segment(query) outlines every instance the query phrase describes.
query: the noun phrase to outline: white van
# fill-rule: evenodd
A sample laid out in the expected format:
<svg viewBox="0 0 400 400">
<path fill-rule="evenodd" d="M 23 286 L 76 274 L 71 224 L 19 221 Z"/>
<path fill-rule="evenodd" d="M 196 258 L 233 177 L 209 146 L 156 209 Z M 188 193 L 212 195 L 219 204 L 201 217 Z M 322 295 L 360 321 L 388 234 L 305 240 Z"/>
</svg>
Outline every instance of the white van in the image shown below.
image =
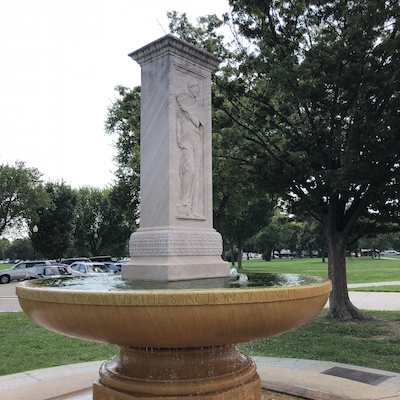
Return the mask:
<svg viewBox="0 0 400 400">
<path fill-rule="evenodd" d="M 395 250 L 385 250 L 384 253 L 384 255 L 399 255 L 400 253 L 400 252 L 399 252 Z"/>
</svg>

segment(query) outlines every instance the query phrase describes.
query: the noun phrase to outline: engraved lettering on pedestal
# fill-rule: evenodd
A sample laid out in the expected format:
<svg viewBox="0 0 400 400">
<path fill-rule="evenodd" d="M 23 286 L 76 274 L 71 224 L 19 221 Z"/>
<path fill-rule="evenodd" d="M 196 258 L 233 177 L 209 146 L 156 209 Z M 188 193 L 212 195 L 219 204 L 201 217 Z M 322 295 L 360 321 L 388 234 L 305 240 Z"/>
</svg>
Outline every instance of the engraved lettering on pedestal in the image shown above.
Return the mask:
<svg viewBox="0 0 400 400">
<path fill-rule="evenodd" d="M 220 255 L 222 251 L 222 243 L 220 235 L 215 232 L 205 232 L 181 231 L 169 231 L 169 234 L 153 233 L 136 233 L 131 240 L 130 247 L 130 252 L 131 256 L 150 255 Z"/>
<path fill-rule="evenodd" d="M 206 120 L 203 105 L 199 98 L 200 86 L 196 81 L 192 80 L 187 83 L 188 92 L 182 92 L 176 96 L 177 108 L 176 140 L 181 152 L 179 169 L 180 185 L 180 196 L 177 205 L 177 209 L 178 213 L 177 218 L 198 219 L 204 220 L 204 211 L 200 199 L 200 185 L 203 181 L 202 172 L 203 148 L 203 136 Z"/>
</svg>

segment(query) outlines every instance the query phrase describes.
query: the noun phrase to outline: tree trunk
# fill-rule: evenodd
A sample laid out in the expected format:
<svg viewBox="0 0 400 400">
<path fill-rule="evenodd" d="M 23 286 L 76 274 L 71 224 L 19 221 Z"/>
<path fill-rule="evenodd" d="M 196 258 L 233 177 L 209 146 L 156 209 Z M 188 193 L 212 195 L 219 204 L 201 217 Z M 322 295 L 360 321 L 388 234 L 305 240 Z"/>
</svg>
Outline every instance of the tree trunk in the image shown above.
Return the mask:
<svg viewBox="0 0 400 400">
<path fill-rule="evenodd" d="M 347 239 L 341 232 L 336 231 L 333 233 L 327 233 L 328 249 L 328 276 L 332 283 L 332 290 L 329 297 L 329 306 L 330 308 L 328 317 L 341 321 L 360 320 L 367 319 L 368 317 L 350 302 L 347 285 L 346 266 L 346 261 Z"/>
<path fill-rule="evenodd" d="M 231 260 L 232 267 L 233 266 L 235 266 L 234 253 L 234 248 L 233 243 L 230 243 Z"/>
<path fill-rule="evenodd" d="M 238 246 L 238 268 L 239 270 L 242 269 L 242 264 L 243 252 L 243 248 L 242 244 L 239 243 Z"/>
</svg>

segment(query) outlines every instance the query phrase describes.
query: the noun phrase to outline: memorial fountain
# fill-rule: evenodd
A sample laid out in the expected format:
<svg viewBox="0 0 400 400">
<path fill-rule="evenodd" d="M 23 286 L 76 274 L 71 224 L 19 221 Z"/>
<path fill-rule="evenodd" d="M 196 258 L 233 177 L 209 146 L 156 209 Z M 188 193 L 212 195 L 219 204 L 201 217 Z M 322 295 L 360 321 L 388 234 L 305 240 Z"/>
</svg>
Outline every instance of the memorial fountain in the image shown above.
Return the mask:
<svg viewBox="0 0 400 400">
<path fill-rule="evenodd" d="M 187 400 L 195 398 L 202 400 L 260 400 L 261 384 L 254 362 L 237 350 L 236 344 L 273 336 L 301 326 L 316 316 L 326 303 L 331 287 L 330 281 L 319 278 L 291 275 L 249 274 L 248 279 L 230 275 L 229 264 L 222 260 L 222 238 L 212 227 L 211 116 L 211 74 L 221 62 L 216 57 L 168 34 L 129 55 L 141 65 L 142 75 L 141 102 L 141 210 L 140 229 L 132 234 L 130 240 L 130 261 L 122 267 L 122 277 L 49 279 L 23 282 L 17 286 L 17 294 L 22 308 L 27 315 L 45 328 L 68 336 L 119 345 L 120 353 L 107 361 L 100 368 L 98 380 L 93 385 L 93 400 Z"/>
</svg>

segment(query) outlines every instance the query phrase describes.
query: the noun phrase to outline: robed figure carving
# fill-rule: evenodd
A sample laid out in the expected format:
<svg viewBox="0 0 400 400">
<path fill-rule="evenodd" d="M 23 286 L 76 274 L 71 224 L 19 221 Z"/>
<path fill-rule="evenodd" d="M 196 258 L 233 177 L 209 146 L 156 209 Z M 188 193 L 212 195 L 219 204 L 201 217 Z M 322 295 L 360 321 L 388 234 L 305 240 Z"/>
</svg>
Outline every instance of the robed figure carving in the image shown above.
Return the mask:
<svg viewBox="0 0 400 400">
<path fill-rule="evenodd" d="M 195 82 L 191 81 L 187 83 L 188 93 L 181 93 L 176 96 L 177 106 L 177 123 L 176 140 L 178 145 L 181 150 L 181 155 L 179 169 L 179 175 L 181 184 L 179 201 L 177 205 L 178 214 L 178 218 L 204 219 L 204 211 L 199 199 L 202 166 L 203 138 L 205 119 L 205 115 L 203 105 L 197 100 L 200 90 L 199 85 Z"/>
</svg>

